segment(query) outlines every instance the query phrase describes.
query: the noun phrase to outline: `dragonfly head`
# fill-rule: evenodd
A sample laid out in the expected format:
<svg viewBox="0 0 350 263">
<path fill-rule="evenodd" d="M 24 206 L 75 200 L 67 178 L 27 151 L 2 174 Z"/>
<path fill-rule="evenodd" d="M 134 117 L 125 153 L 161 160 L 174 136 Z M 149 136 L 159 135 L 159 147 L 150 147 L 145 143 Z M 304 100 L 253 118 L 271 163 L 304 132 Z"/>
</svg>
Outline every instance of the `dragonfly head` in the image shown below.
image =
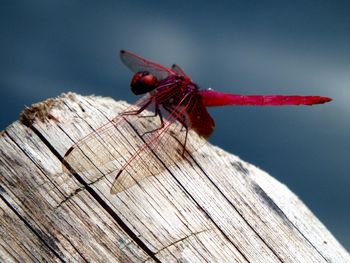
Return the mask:
<svg viewBox="0 0 350 263">
<path fill-rule="evenodd" d="M 144 94 L 151 91 L 155 89 L 158 82 L 157 78 L 153 75 L 146 71 L 142 71 L 144 72 L 136 72 L 131 82 L 131 86 L 132 92 L 136 95 Z"/>
</svg>

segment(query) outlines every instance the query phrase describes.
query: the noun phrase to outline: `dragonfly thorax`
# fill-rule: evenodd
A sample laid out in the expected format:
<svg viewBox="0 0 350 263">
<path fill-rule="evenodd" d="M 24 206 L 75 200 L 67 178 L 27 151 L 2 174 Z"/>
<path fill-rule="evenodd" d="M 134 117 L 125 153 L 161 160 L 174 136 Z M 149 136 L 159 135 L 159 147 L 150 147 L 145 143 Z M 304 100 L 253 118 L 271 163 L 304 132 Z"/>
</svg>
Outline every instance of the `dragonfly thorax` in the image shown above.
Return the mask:
<svg viewBox="0 0 350 263">
<path fill-rule="evenodd" d="M 142 71 L 144 72 L 139 72 L 135 73 L 130 85 L 131 85 L 132 92 L 136 95 L 139 95 L 144 94 L 153 90 L 157 87 L 158 79 L 153 75 L 146 71 Z"/>
</svg>

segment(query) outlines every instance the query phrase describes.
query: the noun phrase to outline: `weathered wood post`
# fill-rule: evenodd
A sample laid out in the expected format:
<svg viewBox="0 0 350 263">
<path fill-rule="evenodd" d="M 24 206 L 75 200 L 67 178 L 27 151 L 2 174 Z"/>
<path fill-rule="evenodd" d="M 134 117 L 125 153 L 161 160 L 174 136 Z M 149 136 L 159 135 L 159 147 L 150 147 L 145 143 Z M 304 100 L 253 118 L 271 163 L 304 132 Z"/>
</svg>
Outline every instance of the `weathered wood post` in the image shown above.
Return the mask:
<svg viewBox="0 0 350 263">
<path fill-rule="evenodd" d="M 38 262 L 42 261 L 73 262 L 275 262 L 350 262 L 350 256 L 331 234 L 297 197 L 285 186 L 263 171 L 209 144 L 202 147 L 194 156 L 195 163 L 181 162 L 175 167 L 170 167 L 162 173 L 118 194 L 110 194 L 112 176 L 95 177 L 65 172 L 62 168 L 62 158 L 71 145 L 125 108 L 127 104 L 100 97 L 85 97 L 74 94 L 64 94 L 59 97 L 34 105 L 23 113 L 21 119 L 8 127 L 0 136 L 0 200 L 1 204 L 0 231 L 0 262 Z M 123 134 L 131 138 L 135 134 Z"/>
</svg>

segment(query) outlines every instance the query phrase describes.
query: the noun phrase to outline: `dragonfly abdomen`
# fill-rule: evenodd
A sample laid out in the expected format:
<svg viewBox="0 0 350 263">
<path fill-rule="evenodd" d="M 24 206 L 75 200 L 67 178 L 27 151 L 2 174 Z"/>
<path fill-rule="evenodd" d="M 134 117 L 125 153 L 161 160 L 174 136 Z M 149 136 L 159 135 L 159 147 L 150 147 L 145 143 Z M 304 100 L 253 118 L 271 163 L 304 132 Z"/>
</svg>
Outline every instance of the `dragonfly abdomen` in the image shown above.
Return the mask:
<svg viewBox="0 0 350 263">
<path fill-rule="evenodd" d="M 206 107 L 213 106 L 238 105 L 247 106 L 268 106 L 291 105 L 307 105 L 320 104 L 328 102 L 333 100 L 327 97 L 317 96 L 310 96 L 288 95 L 247 95 L 231 94 L 223 93 L 212 90 L 201 90 L 200 94 L 202 98 L 202 102 Z"/>
</svg>

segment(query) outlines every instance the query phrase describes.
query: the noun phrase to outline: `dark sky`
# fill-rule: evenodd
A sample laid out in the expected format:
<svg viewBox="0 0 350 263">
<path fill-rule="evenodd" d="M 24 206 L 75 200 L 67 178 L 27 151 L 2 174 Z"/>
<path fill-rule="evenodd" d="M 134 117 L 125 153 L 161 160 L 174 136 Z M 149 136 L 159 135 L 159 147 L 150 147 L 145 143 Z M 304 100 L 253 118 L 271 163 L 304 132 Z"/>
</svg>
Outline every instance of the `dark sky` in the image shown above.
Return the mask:
<svg viewBox="0 0 350 263">
<path fill-rule="evenodd" d="M 165 65 L 178 64 L 201 86 L 227 92 L 253 94 L 279 94 L 321 95 L 333 97 L 334 101 L 325 105 L 309 107 L 229 107 L 210 110 L 216 121 L 217 129 L 210 141 L 245 160 L 258 166 L 285 184 L 300 197 L 349 251 L 350 245 L 350 178 L 349 174 L 350 156 L 350 7 L 348 1 L 142 1 L 100 1 L 19 1 L 1 0 L 0 5 L 0 91 L 1 105 L 0 131 L 16 119 L 24 106 L 70 91 L 107 96 L 132 102 L 136 100 L 129 90 L 129 84 L 132 74 L 119 60 L 118 53 L 120 49 L 127 49 Z"/>
</svg>

